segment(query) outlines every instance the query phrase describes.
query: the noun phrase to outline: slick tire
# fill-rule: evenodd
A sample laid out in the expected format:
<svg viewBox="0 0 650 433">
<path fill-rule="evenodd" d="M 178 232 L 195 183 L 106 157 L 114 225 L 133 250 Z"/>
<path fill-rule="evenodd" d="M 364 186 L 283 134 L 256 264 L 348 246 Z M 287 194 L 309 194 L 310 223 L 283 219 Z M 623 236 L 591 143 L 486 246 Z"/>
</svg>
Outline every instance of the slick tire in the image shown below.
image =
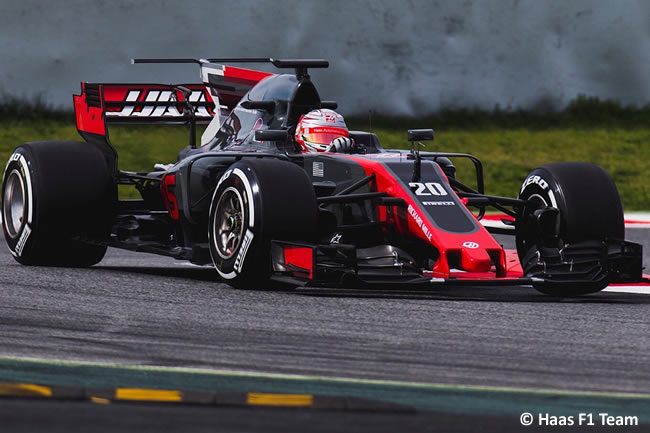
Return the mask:
<svg viewBox="0 0 650 433">
<path fill-rule="evenodd" d="M 541 204 L 559 209 L 560 217 L 560 245 L 574 244 L 582 241 L 601 240 L 606 238 L 623 240 L 625 234 L 623 210 L 620 198 L 615 183 L 602 168 L 594 164 L 579 162 L 563 162 L 545 165 L 534 169 L 525 180 L 519 194 L 520 199 L 537 201 Z M 591 282 L 563 283 L 548 281 L 534 283 L 534 287 L 541 292 L 557 296 L 572 296 L 600 291 L 608 285 L 608 278 Z M 516 241 L 518 254 L 526 272 L 526 260 L 538 252 L 543 246 L 537 244 L 529 228 L 518 225 Z"/>
<path fill-rule="evenodd" d="M 11 253 L 19 263 L 27 265 L 84 267 L 99 263 L 106 251 L 106 247 L 83 242 L 83 240 L 104 240 L 108 238 L 116 193 L 109 164 L 100 150 L 94 145 L 88 143 L 62 142 L 34 142 L 23 144 L 16 149 L 10 158 L 3 177 L 2 196 L 2 223 L 5 239 Z"/>
<path fill-rule="evenodd" d="M 317 232 L 318 206 L 311 181 L 303 169 L 294 163 L 271 158 L 248 158 L 230 166 L 222 176 L 214 192 L 210 208 L 208 234 L 210 251 L 214 265 L 221 278 L 229 285 L 240 288 L 267 288 L 271 271 L 270 254 L 270 240 L 310 240 Z"/>
</svg>

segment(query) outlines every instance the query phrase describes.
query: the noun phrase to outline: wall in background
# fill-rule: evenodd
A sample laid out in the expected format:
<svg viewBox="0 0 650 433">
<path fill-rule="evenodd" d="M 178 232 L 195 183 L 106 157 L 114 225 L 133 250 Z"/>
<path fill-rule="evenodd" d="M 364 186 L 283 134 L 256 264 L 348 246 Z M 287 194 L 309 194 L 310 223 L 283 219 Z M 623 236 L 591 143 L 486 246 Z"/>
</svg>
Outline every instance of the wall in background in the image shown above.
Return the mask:
<svg viewBox="0 0 650 433">
<path fill-rule="evenodd" d="M 443 107 L 518 108 L 561 108 L 579 94 L 617 100 L 623 103 L 645 105 L 650 98 L 650 2 L 642 0 L 547 0 L 470 0 L 408 1 L 375 0 L 357 1 L 332 0 L 317 2 L 297 0 L 268 1 L 246 0 L 231 2 L 208 0 L 169 1 L 155 0 L 59 1 L 21 0 L 0 2 L 0 95 L 30 99 L 39 96 L 51 106 L 71 106 L 71 94 L 79 92 L 79 81 L 194 82 L 199 79 L 197 67 L 190 65 L 130 65 L 131 57 L 188 57 L 253 56 L 329 58 L 330 70 L 312 72 L 322 98 L 338 100 L 343 113 L 360 113 L 370 109 L 386 114 L 412 114 L 435 111 Z"/>
</svg>

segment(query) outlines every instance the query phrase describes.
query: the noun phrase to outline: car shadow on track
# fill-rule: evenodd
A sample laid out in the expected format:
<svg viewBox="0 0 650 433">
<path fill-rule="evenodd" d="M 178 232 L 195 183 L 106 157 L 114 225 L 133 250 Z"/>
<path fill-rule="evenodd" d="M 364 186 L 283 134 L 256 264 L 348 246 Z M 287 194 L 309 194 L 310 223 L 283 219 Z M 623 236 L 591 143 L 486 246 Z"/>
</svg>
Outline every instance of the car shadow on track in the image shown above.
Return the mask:
<svg viewBox="0 0 650 433">
<path fill-rule="evenodd" d="M 352 289 L 330 288 L 310 288 L 306 287 L 285 289 L 272 288 L 271 291 L 293 295 L 321 297 L 362 298 L 458 301 L 511 302 L 556 303 L 630 304 L 650 304 L 650 296 L 643 294 L 604 292 L 568 298 L 556 297 L 545 295 L 528 286 L 489 286 L 475 287 L 469 286 L 453 286 L 455 287 L 413 288 Z M 222 287 L 229 287 L 220 281 L 214 269 L 210 267 L 195 267 L 129 266 L 103 266 L 99 265 L 92 269 L 114 272 L 142 274 L 163 277 L 179 278 L 200 281 L 212 281 Z M 229 288 L 234 291 L 242 289 Z M 263 288 L 258 290 L 268 290 Z"/>
<path fill-rule="evenodd" d="M 362 290 L 298 288 L 292 293 L 309 296 L 322 296 L 376 298 L 409 299 L 416 300 L 464 301 L 493 302 L 561 303 L 620 304 L 650 304 L 650 296 L 641 294 L 601 292 L 593 294 L 567 298 L 551 296 L 540 293 L 531 287 L 521 286 L 499 287 L 464 287 L 457 286 L 444 288 L 439 287 L 426 290 L 411 290 L 407 289 L 393 290 Z"/>
<path fill-rule="evenodd" d="M 98 265 L 91 268 L 94 270 L 101 270 L 114 272 L 142 274 L 161 277 L 169 277 L 180 278 L 204 281 L 213 281 L 217 283 L 221 282 L 217 274 L 212 267 L 202 267 L 198 266 L 178 267 L 148 266 L 108 266 Z"/>
</svg>

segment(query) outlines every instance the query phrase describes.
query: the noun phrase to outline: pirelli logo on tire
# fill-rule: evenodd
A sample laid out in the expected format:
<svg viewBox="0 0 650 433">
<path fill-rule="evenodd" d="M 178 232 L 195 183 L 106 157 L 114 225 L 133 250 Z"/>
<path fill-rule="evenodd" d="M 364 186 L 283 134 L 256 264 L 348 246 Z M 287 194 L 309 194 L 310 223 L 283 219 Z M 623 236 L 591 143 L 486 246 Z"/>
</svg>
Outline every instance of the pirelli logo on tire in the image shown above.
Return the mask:
<svg viewBox="0 0 650 433">
<path fill-rule="evenodd" d="M 15 251 L 18 256 L 21 256 L 26 243 L 31 233 L 31 229 L 29 225 L 25 224 L 23 231 L 19 239 L 17 245 L 16 243 Z"/>
<path fill-rule="evenodd" d="M 537 175 L 533 175 L 526 178 L 526 179 L 523 183 L 520 193 L 523 192 L 526 187 L 531 184 L 535 184 L 537 185 L 544 190 L 547 190 L 549 186 L 547 182 L 539 176 Z"/>
<path fill-rule="evenodd" d="M 241 273 L 246 255 L 249 248 L 252 242 L 254 235 L 252 231 L 248 229 L 242 241 L 242 244 L 236 258 L 234 268 L 237 273 Z"/>
</svg>

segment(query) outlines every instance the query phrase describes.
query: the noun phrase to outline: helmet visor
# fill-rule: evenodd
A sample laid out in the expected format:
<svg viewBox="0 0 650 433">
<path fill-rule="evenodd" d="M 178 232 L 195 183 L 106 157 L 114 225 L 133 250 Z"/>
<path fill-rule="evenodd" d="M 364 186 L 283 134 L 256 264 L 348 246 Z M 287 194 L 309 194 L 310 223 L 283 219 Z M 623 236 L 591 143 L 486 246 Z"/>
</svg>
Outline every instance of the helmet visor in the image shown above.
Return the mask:
<svg viewBox="0 0 650 433">
<path fill-rule="evenodd" d="M 335 139 L 341 137 L 348 137 L 348 132 L 346 129 L 329 127 L 317 127 L 315 128 L 310 128 L 304 131 L 302 135 L 303 140 L 307 142 L 324 145 L 328 145 Z"/>
</svg>

